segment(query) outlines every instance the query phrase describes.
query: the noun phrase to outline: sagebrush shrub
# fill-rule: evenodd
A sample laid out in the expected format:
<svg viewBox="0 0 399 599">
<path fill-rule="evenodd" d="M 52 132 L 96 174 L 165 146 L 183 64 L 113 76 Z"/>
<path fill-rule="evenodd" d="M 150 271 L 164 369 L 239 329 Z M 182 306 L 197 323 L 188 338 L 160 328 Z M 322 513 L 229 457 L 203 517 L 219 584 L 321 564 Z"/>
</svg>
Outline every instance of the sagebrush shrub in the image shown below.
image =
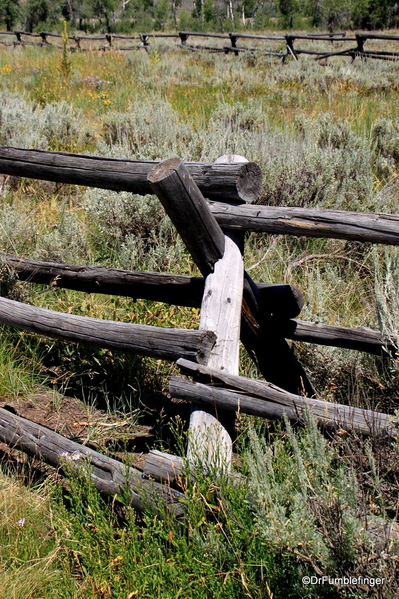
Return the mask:
<svg viewBox="0 0 399 599">
<path fill-rule="evenodd" d="M 64 101 L 51 103 L 42 108 L 37 104 L 27 101 L 19 94 L 15 94 L 3 89 L 0 93 L 0 144 L 15 147 L 33 149 L 61 149 L 72 144 L 77 144 L 90 134 L 91 129 L 85 122 L 80 111 L 73 108 Z"/>
</svg>

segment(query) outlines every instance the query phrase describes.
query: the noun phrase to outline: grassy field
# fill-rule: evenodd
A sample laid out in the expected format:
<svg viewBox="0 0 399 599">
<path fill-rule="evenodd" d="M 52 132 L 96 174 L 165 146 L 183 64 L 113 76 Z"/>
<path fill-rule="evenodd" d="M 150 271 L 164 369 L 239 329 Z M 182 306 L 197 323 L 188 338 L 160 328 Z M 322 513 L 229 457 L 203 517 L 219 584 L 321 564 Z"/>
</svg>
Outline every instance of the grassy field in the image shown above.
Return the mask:
<svg viewBox="0 0 399 599">
<path fill-rule="evenodd" d="M 384 522 L 396 521 L 398 513 L 399 447 L 338 432 L 326 440 L 310 417 L 303 429 L 240 417 L 236 464 L 248 477 L 248 482 L 235 487 L 203 477 L 195 484 L 184 481 L 188 514 L 185 523 L 134 513 L 121 499 L 105 502 L 87 482 L 69 476 L 64 484 L 59 474 L 4 450 L 0 483 L 0 599 L 188 598 L 397 597 L 398 544 L 384 534 Z M 187 53 L 163 44 L 153 44 L 149 53 L 85 53 L 66 56 L 47 48 L 0 48 L 0 145 L 58 150 L 137 159 L 166 159 L 177 155 L 186 160 L 212 161 L 225 153 L 238 153 L 260 164 L 265 179 L 259 203 L 396 213 L 398 200 L 399 136 L 398 63 L 355 61 L 351 67 L 338 60 L 324 67 L 311 61 L 284 64 L 265 58 Z M 7 177 L 0 178 L 0 249 L 27 257 L 60 262 L 199 274 L 156 198 Z M 159 362 L 40 338 L 2 326 L 0 349 L 0 404 L 34 398 L 41 391 L 52 394 L 55 411 L 64 394 L 106 411 L 108 415 L 153 427 L 152 447 L 183 454 L 186 437 L 184 423 L 164 392 L 173 366 Z M 245 266 L 255 281 L 296 283 L 306 296 L 301 319 L 350 326 L 368 326 L 398 335 L 399 324 L 398 259 L 397 249 L 352 242 L 248 234 L 246 241 Z M 350 351 L 296 344 L 296 351 L 323 399 L 394 413 L 398 402 L 398 363 Z M 0 273 L 0 295 L 64 312 L 160 326 L 198 327 L 199 311 L 144 301 L 82 293 L 21 283 L 3 264 Z M 338 584 L 302 585 L 302 576 L 384 577 L 384 585 Z M 257 376 L 243 350 L 241 373 Z M 94 432 L 89 441 L 98 447 L 99 440 Z M 127 449 L 121 436 L 118 450 Z"/>
</svg>

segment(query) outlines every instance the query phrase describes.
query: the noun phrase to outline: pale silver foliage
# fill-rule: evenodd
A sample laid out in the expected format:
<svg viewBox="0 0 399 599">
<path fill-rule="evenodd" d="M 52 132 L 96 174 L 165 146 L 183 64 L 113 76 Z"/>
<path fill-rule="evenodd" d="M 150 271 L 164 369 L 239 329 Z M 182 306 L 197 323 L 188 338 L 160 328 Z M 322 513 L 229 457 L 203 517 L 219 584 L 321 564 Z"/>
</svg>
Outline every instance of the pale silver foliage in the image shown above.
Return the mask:
<svg viewBox="0 0 399 599">
<path fill-rule="evenodd" d="M 3 89 L 0 93 L 0 145 L 34 149 L 48 149 L 53 144 L 68 144 L 80 142 L 86 137 L 92 135 L 91 128 L 85 123 L 80 112 L 73 108 L 64 101 L 51 103 L 42 108 L 34 103 L 26 101 L 20 94 L 12 93 Z"/>
<path fill-rule="evenodd" d="M 353 470 L 347 466 L 336 464 L 337 453 L 327 442 L 318 429 L 314 418 L 308 410 L 305 430 L 299 433 L 295 432 L 285 417 L 286 436 L 276 439 L 271 447 L 251 428 L 249 432 L 251 444 L 247 459 L 249 469 L 250 495 L 256 514 L 256 527 L 268 546 L 276 550 L 286 549 L 306 555 L 328 571 L 355 561 L 363 546 L 371 543 L 359 510 L 357 481 Z"/>
</svg>

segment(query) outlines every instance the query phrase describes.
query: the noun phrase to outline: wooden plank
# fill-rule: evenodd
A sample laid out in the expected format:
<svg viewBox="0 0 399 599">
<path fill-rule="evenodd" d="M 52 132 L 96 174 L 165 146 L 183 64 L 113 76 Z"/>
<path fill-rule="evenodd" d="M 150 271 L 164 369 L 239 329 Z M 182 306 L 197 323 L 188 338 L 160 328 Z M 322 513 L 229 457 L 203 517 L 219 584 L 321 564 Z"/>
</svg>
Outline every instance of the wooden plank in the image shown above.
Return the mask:
<svg viewBox="0 0 399 599">
<path fill-rule="evenodd" d="M 158 483 L 150 481 L 144 479 L 139 471 L 113 459 L 66 438 L 45 427 L 20 417 L 0 407 L 0 440 L 14 448 L 40 459 L 57 468 L 61 467 L 66 464 L 82 476 L 89 472 L 93 483 L 100 492 L 113 496 L 125 494 L 127 489 L 131 495 L 131 504 L 135 509 L 142 511 L 149 507 L 153 509 L 162 516 L 164 507 L 178 518 L 184 517 L 184 505 L 180 502 L 184 495 Z"/>
<path fill-rule="evenodd" d="M 119 322 L 61 313 L 43 308 L 39 308 L 4 298 L 0 298 L 0 322 L 12 326 L 38 334 L 65 340 L 93 345 L 100 347 L 155 357 L 173 361 L 183 356 L 194 361 L 207 361 L 215 341 L 215 333 L 208 331 L 200 331 L 180 329 L 173 329 Z"/>
<path fill-rule="evenodd" d="M 7 147 L 0 147 L 0 173 L 17 176 L 119 191 L 126 191 L 143 195 L 153 193 L 147 177 L 148 172 L 160 162 L 154 161 L 123 160 L 61 152 L 52 152 L 40 150 L 29 150 Z M 207 197 L 216 200 L 222 199 L 249 202 L 255 201 L 259 196 L 261 189 L 262 174 L 259 166 L 254 162 L 244 163 L 220 164 L 188 162 L 185 165 L 203 194 Z"/>
<path fill-rule="evenodd" d="M 394 438 L 397 434 L 397 428 L 393 425 L 392 416 L 381 413 L 305 397 L 289 393 L 272 384 L 232 375 L 202 365 L 198 366 L 185 360 L 179 360 L 178 364 L 185 373 L 190 374 L 208 383 L 191 382 L 181 377 L 172 377 L 170 382 L 169 391 L 174 397 L 218 406 L 218 407 L 272 419 L 280 418 L 285 411 L 290 420 L 296 421 L 303 419 L 307 406 L 323 425 L 335 429 L 353 430 L 366 434 L 383 434 Z"/>
<path fill-rule="evenodd" d="M 201 277 L 193 277 L 168 273 L 162 273 L 143 271 L 133 271 L 111 268 L 64 264 L 31 260 L 16 255 L 0 252 L 0 259 L 16 272 L 19 279 L 27 282 L 44 284 L 83 292 L 109 294 L 156 301 L 182 306 L 193 307 L 200 307 L 204 289 L 205 279 Z M 255 284 L 259 289 L 263 308 L 274 315 L 283 318 L 295 318 L 300 312 L 304 303 L 303 293 L 294 285 L 267 284 L 259 282 Z"/>
<path fill-rule="evenodd" d="M 321 209 L 255 205 L 245 205 L 241 206 L 209 202 L 210 209 L 220 226 L 235 230 L 249 230 L 277 234 L 287 234 L 300 236 L 343 239 L 385 244 L 399 245 L 399 214 L 367 213 Z"/>
<path fill-rule="evenodd" d="M 243 289 L 243 263 L 241 253 L 236 244 L 227 236 L 225 242 L 225 252 L 223 258 L 214 264 L 214 272 L 206 277 L 204 294 L 201 309 L 200 330 L 212 330 L 216 333 L 217 341 L 210 354 L 208 364 L 211 368 L 238 374 L 241 309 Z M 187 457 L 189 461 L 195 464 L 201 464 L 211 471 L 223 472 L 229 469 L 232 456 L 232 439 L 228 431 L 218 419 L 223 420 L 223 414 L 213 413 L 194 406 L 190 418 Z"/>
<path fill-rule="evenodd" d="M 163 162 L 153 168 L 148 175 L 152 190 L 157 195 L 201 272 L 205 276 L 213 272 L 215 263 L 224 255 L 225 238 L 221 230 L 211 213 L 199 189 L 185 166 L 178 157 Z"/>
<path fill-rule="evenodd" d="M 397 351 L 397 341 L 381 334 L 381 332 L 365 327 L 352 328 L 328 325 L 322 323 L 301 321 L 287 320 L 282 320 L 275 324 L 284 336 L 287 339 L 329 346 L 351 349 L 378 355 L 395 354 Z"/>
</svg>

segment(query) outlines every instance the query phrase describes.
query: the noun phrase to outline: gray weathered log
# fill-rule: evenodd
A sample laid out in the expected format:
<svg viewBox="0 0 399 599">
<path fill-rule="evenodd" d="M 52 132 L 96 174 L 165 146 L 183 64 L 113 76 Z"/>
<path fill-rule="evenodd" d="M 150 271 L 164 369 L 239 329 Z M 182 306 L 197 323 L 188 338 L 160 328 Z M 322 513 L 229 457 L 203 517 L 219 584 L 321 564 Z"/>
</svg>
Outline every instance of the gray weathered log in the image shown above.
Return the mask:
<svg viewBox="0 0 399 599">
<path fill-rule="evenodd" d="M 84 343 L 100 347 L 155 357 L 173 361 L 182 356 L 195 361 L 206 362 L 215 341 L 215 333 L 208 331 L 200 331 L 181 329 L 173 329 L 105 320 L 62 313 L 32 306 L 4 298 L 0 298 L 0 322 L 12 326 L 38 334 L 75 342 Z"/>
<path fill-rule="evenodd" d="M 132 271 L 110 268 L 53 263 L 27 259 L 11 254 L 0 252 L 0 259 L 16 272 L 20 280 L 91 293 L 97 293 L 126 296 L 136 299 L 145 299 L 190 307 L 200 307 L 204 288 L 204 279 L 200 277 L 192 277 L 174 274 L 139 271 Z M 304 303 L 303 293 L 295 286 L 278 284 L 256 283 L 261 295 L 263 308 L 276 316 L 283 318 L 295 318 L 300 312 Z"/>
<path fill-rule="evenodd" d="M 158 451 L 159 450 L 152 450 L 147 454 L 143 468 L 143 473 L 147 476 L 157 481 L 162 482 L 173 487 L 181 487 L 181 483 L 182 479 L 187 472 L 187 462 L 182 457 Z"/>
<path fill-rule="evenodd" d="M 205 276 L 213 272 L 215 262 L 223 257 L 225 245 L 224 235 L 211 213 L 201 192 L 185 166 L 178 157 L 163 162 L 153 168 L 148 175 L 152 190 L 157 195 L 201 272 Z"/>
<path fill-rule="evenodd" d="M 397 352 L 397 347 L 398 341 L 383 335 L 378 331 L 365 327 L 352 328 L 328 325 L 322 323 L 301 321 L 287 320 L 283 320 L 278 321 L 277 325 L 286 339 L 301 341 L 322 345 L 351 349 L 366 352 L 377 355 L 382 355 Z"/>
<path fill-rule="evenodd" d="M 392 416 L 381 413 L 305 397 L 289 393 L 271 384 L 228 374 L 183 360 L 179 360 L 178 364 L 182 371 L 208 383 L 191 382 L 181 377 L 172 377 L 170 382 L 169 391 L 175 398 L 204 403 L 210 405 L 272 419 L 280 418 L 284 412 L 290 420 L 296 421 L 304 418 L 306 407 L 310 408 L 315 417 L 328 428 L 341 428 L 345 430 L 354 430 L 363 434 L 382 434 L 395 437 L 398 429 L 394 426 Z"/>
<path fill-rule="evenodd" d="M 113 159 L 94 156 L 36 150 L 30 150 L 8 147 L 0 147 L 0 173 L 17 176 L 121 191 L 127 191 L 144 195 L 152 192 L 147 176 L 149 172 L 158 162 Z M 217 200 L 221 199 L 253 202 L 260 196 L 262 175 L 260 167 L 254 162 L 245 163 L 221 164 L 187 162 L 186 167 L 205 196 Z"/>
<path fill-rule="evenodd" d="M 210 208 L 220 226 L 229 229 L 238 230 L 242 229 L 277 234 L 344 239 L 375 243 L 399 245 L 399 215 L 389 214 L 353 212 L 323 209 L 254 205 L 245 205 L 241 206 L 209 202 Z"/>
<path fill-rule="evenodd" d="M 200 307 L 204 288 L 204 278 L 187 276 L 169 273 L 124 270 L 120 269 L 80 265 L 64 264 L 32 260 L 5 253 L 0 251 L 0 260 L 6 263 L 17 275 L 19 280 L 90 293 L 98 293 L 130 297 L 136 299 L 144 299 L 190 307 Z M 280 290 L 277 284 L 276 289 L 267 287 L 263 293 L 266 301 L 272 305 L 276 304 L 276 311 L 280 305 L 280 294 L 284 295 L 284 301 L 287 305 L 287 310 L 282 309 L 287 318 L 297 316 L 287 314 L 296 308 L 294 306 L 297 289 Z"/>
<path fill-rule="evenodd" d="M 0 407 L 0 440 L 13 448 L 23 451 L 29 455 L 43 460 L 47 463 L 57 468 L 67 465 L 81 475 L 85 475 L 89 473 L 94 484 L 99 491 L 112 496 L 126 494 L 126 487 L 130 492 L 132 506 L 140 512 L 149 507 L 156 510 L 161 516 L 164 507 L 180 518 L 185 514 L 184 506 L 180 501 L 184 496 L 180 493 L 156 482 L 145 480 L 140 472 L 112 458 L 103 455 L 78 443 L 72 441 L 45 427 L 18 416 Z"/>
<path fill-rule="evenodd" d="M 196 481 L 198 470 L 194 464 L 191 464 L 186 460 L 179 456 L 169 454 L 155 450 L 151 450 L 147 455 L 143 467 L 143 473 L 150 478 L 159 482 L 175 487 L 181 487 L 185 477 L 189 475 L 192 481 Z M 239 473 L 230 471 L 226 473 L 230 482 L 238 483 L 244 478 Z M 206 470 L 202 469 L 206 473 Z"/>
</svg>

